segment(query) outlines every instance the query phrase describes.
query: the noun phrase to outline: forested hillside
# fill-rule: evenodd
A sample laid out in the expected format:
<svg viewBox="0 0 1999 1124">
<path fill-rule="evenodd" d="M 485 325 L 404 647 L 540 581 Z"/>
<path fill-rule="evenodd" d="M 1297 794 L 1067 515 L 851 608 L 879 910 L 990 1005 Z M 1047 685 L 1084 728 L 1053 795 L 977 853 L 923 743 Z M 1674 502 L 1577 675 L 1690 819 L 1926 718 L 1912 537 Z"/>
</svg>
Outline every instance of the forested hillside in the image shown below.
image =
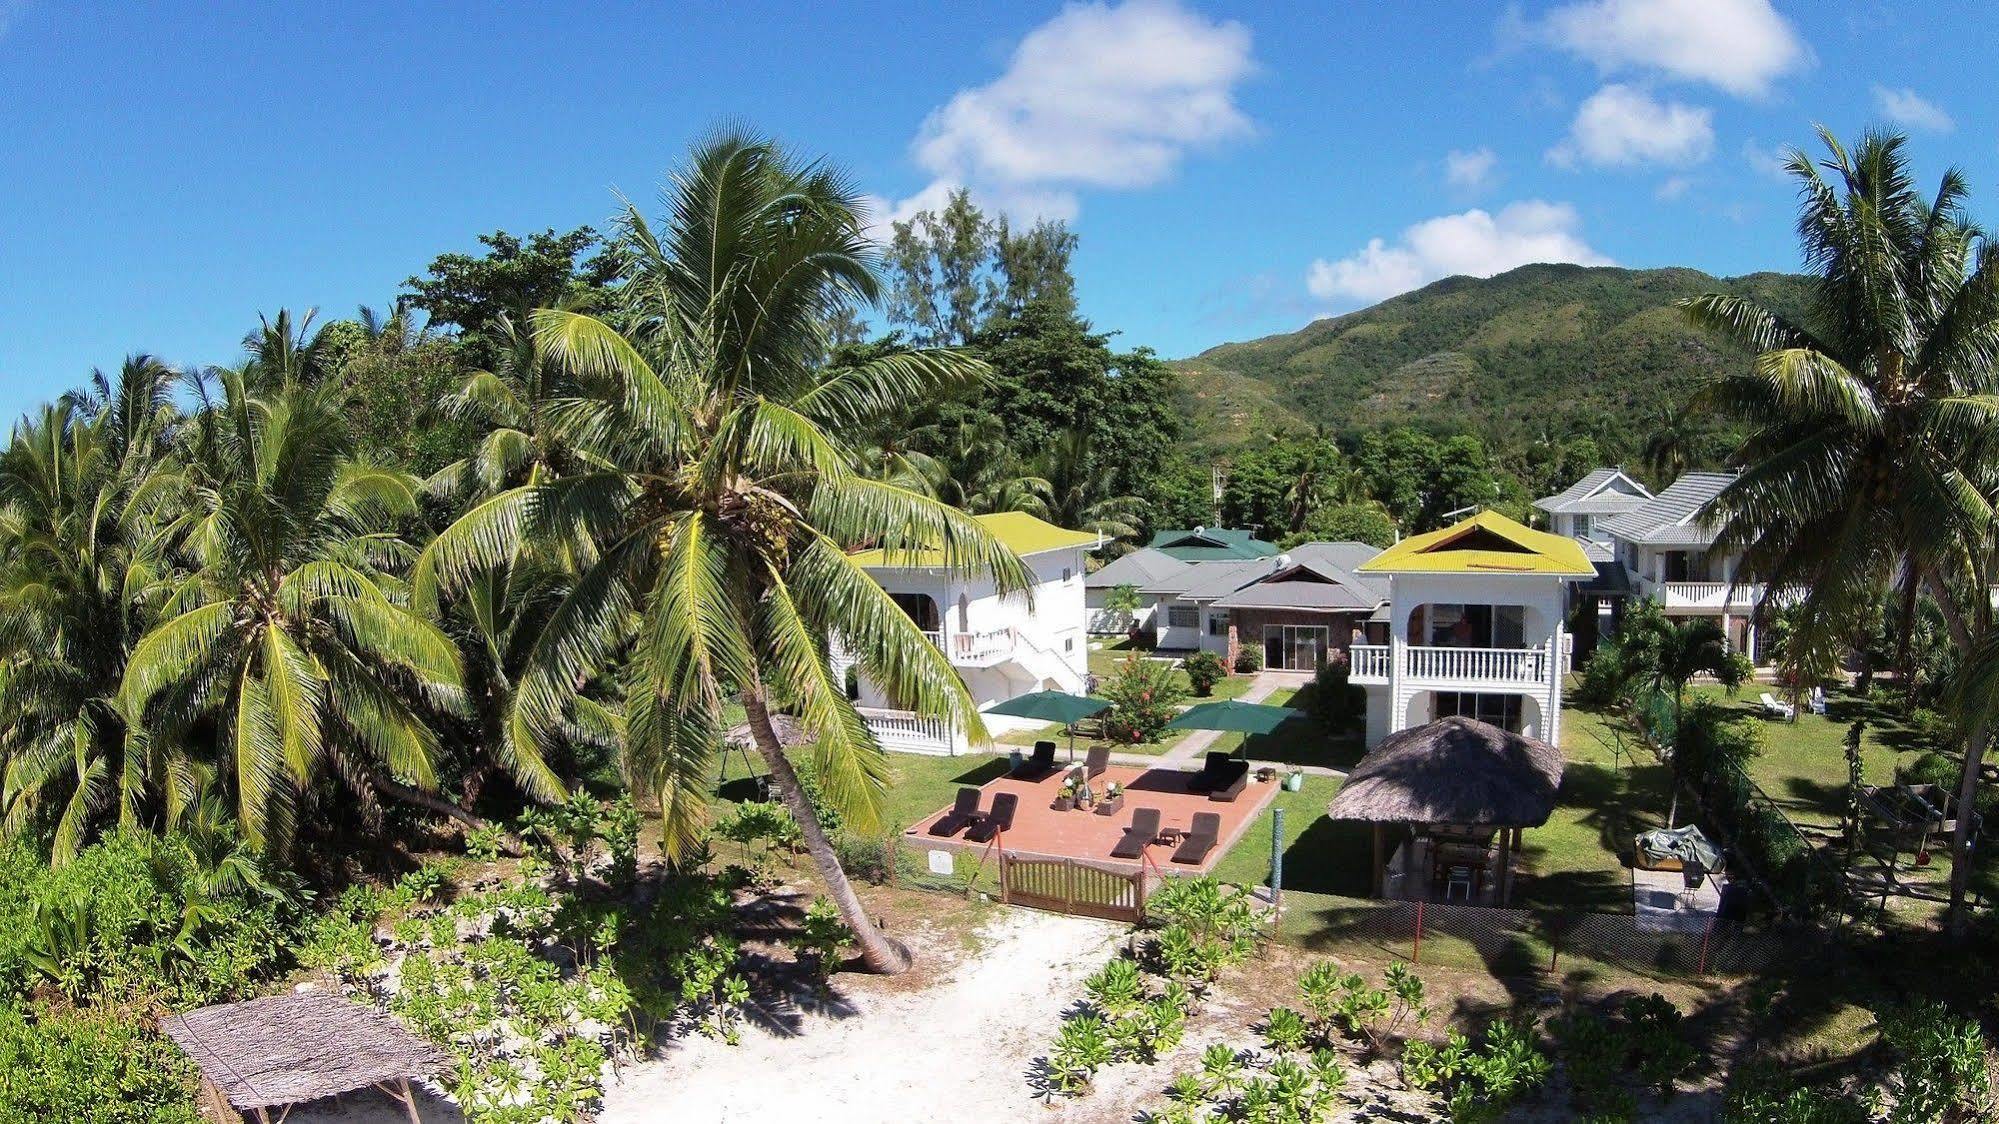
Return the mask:
<svg viewBox="0 0 1999 1124">
<path fill-rule="evenodd" d="M 1193 439 L 1213 449 L 1267 433 L 1319 428 L 1342 434 L 1396 423 L 1481 436 L 1495 450 L 1513 449 L 1555 436 L 1587 434 L 1609 455 L 1636 457 L 1649 428 L 1709 376 L 1748 360 L 1748 353 L 1688 323 L 1673 305 L 1679 299 L 1719 291 L 1748 295 L 1773 308 L 1794 312 L 1805 298 L 1805 278 L 1771 272 L 1726 279 L 1683 268 L 1644 270 L 1531 264 L 1488 279 L 1453 277 L 1356 312 L 1320 320 L 1294 333 L 1223 345 L 1177 363 Z"/>
</svg>

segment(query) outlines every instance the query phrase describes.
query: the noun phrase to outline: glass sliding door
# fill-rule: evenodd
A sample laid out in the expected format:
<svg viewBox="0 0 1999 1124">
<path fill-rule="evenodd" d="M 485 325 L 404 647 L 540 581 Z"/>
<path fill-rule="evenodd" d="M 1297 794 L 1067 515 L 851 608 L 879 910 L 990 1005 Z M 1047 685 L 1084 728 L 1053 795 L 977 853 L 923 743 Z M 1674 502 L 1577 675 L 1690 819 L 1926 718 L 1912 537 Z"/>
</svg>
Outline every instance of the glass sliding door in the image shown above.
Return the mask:
<svg viewBox="0 0 1999 1124">
<path fill-rule="evenodd" d="M 1316 671 L 1325 661 L 1329 645 L 1329 627 L 1322 626 L 1266 625 L 1264 631 L 1265 665 L 1274 669 Z"/>
</svg>

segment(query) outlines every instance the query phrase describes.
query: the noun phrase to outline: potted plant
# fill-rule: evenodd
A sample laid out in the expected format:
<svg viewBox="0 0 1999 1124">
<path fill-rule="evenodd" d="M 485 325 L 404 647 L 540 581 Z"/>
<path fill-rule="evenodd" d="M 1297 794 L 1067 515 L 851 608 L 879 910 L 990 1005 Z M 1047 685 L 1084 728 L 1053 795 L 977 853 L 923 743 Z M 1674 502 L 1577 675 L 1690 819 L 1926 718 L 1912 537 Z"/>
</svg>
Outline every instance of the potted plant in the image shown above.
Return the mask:
<svg viewBox="0 0 1999 1124">
<path fill-rule="evenodd" d="M 1058 811 L 1068 811 L 1074 807 L 1077 789 L 1074 779 L 1064 781 L 1054 802 L 1054 809 Z"/>
<path fill-rule="evenodd" d="M 1113 815 L 1120 810 L 1124 801 L 1125 789 L 1122 784 L 1113 781 L 1106 784 L 1096 809 L 1098 815 Z"/>
<path fill-rule="evenodd" d="M 1283 784 L 1284 790 L 1292 792 L 1296 792 L 1301 790 L 1305 774 L 1299 769 L 1293 768 L 1286 775 Z"/>
</svg>

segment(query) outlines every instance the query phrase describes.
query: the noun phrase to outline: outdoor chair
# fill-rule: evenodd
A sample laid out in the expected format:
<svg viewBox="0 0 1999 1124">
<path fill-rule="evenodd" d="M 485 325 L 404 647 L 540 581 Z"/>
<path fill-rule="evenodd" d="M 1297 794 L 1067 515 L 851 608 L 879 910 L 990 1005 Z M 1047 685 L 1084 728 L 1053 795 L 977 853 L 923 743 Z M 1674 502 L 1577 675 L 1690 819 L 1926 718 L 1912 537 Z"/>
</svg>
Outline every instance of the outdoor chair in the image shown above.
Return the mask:
<svg viewBox="0 0 1999 1124">
<path fill-rule="evenodd" d="M 1795 708 L 1791 705 L 1778 700 L 1768 692 L 1762 692 L 1759 700 L 1762 712 L 1767 717 L 1789 720 L 1795 717 Z"/>
<path fill-rule="evenodd" d="M 1228 802 L 1235 800 L 1246 788 L 1249 769 L 1248 762 L 1234 759 L 1230 753 L 1213 750 L 1206 755 L 1202 769 L 1189 781 L 1189 791 L 1206 793 L 1210 800 Z"/>
<path fill-rule="evenodd" d="M 1016 779 L 1039 780 L 1055 772 L 1057 768 L 1055 763 L 1056 745 L 1053 741 L 1043 740 L 1036 742 L 1032 756 L 1011 774 Z"/>
<path fill-rule="evenodd" d="M 1191 830 L 1184 835 L 1172 856 L 1172 862 L 1186 864 L 1200 864 L 1217 844 L 1220 831 L 1221 818 L 1219 813 L 1203 812 L 1194 814 Z"/>
<path fill-rule="evenodd" d="M 1469 902 L 1472 896 L 1473 876 L 1471 868 L 1464 866 L 1454 866 L 1449 869 L 1445 897 L 1447 902 L 1461 892 L 1464 899 Z"/>
<path fill-rule="evenodd" d="M 1162 814 L 1159 809 L 1146 807 L 1135 809 L 1130 823 L 1111 853 L 1114 858 L 1135 859 L 1143 855 L 1145 848 L 1156 840 L 1160 832 Z"/>
<path fill-rule="evenodd" d="M 1086 757 L 1086 778 L 1093 778 L 1102 774 L 1107 770 L 1111 751 L 1107 745 L 1094 745 L 1088 751 Z"/>
<path fill-rule="evenodd" d="M 966 834 L 965 838 L 969 841 L 980 843 L 989 842 L 998 834 L 1011 828 L 1019 801 L 1018 794 L 1003 792 L 995 795 L 990 812 L 983 816 Z"/>
<path fill-rule="evenodd" d="M 947 837 L 984 817 L 980 809 L 981 791 L 975 787 L 966 786 L 959 788 L 952 808 L 928 829 L 931 836 Z"/>
</svg>

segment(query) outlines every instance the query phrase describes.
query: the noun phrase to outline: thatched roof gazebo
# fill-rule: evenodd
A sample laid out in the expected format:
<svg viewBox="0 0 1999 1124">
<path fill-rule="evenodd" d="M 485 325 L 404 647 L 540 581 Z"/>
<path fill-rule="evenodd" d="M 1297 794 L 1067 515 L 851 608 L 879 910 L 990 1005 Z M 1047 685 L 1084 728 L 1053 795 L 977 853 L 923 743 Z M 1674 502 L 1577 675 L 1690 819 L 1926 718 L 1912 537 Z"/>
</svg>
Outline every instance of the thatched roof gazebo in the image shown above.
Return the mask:
<svg viewBox="0 0 1999 1124">
<path fill-rule="evenodd" d="M 1381 894 L 1386 861 L 1383 853 L 1386 825 L 1455 828 L 1500 835 L 1501 901 L 1510 896 L 1513 854 L 1517 853 L 1521 829 L 1544 825 L 1553 811 L 1563 772 L 1561 751 L 1546 742 L 1468 718 L 1453 716 L 1395 733 L 1370 750 L 1352 771 L 1328 807 L 1331 818 L 1375 824 L 1374 891 Z"/>
<path fill-rule="evenodd" d="M 200 1068 L 204 1097 L 219 1119 L 227 1120 L 248 1112 L 264 1123 L 280 1121 L 297 1105 L 374 1087 L 403 1105 L 412 1124 L 420 1123 L 409 1081 L 444 1071 L 448 1063 L 441 1050 L 411 1033 L 388 1014 L 327 992 L 300 991 L 247 1001 L 206 1007 L 165 1019 L 161 1028 Z"/>
</svg>

